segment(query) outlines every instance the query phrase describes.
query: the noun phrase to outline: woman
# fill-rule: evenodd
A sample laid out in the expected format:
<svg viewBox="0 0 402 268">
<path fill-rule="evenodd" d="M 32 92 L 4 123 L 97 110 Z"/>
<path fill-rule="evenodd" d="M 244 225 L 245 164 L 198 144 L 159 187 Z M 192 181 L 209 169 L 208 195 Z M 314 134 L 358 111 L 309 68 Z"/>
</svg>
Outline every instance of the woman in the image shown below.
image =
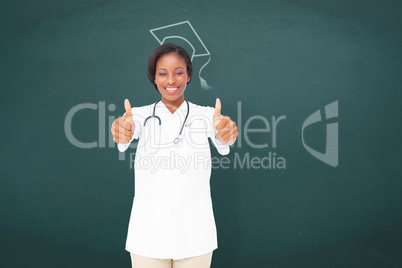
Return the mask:
<svg viewBox="0 0 402 268">
<path fill-rule="evenodd" d="M 116 119 L 112 126 L 112 133 L 120 151 L 125 151 L 133 139 L 139 139 L 135 159 L 134 175 L 135 179 L 135 193 L 128 231 L 126 248 L 131 254 L 132 266 L 136 268 L 171 268 L 205 268 L 210 267 L 212 253 L 217 247 L 217 237 L 210 193 L 211 158 L 208 138 L 210 138 L 220 154 L 224 155 L 229 153 L 229 146 L 233 144 L 238 134 L 236 124 L 228 117 L 220 116 L 221 104 L 218 98 L 215 108 L 196 105 L 184 99 L 184 91 L 192 76 L 192 66 L 189 54 L 181 47 L 167 42 L 155 49 L 148 60 L 148 78 L 162 98 L 154 104 L 131 108 L 129 101 L 125 100 L 126 113 L 120 118 Z"/>
</svg>

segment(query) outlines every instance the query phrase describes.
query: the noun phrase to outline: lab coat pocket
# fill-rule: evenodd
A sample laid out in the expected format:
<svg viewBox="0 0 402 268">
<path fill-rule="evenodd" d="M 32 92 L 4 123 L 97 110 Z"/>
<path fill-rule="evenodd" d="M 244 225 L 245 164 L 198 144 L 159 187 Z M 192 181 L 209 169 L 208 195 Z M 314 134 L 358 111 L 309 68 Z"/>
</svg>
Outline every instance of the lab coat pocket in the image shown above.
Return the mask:
<svg viewBox="0 0 402 268">
<path fill-rule="evenodd" d="M 158 203 L 146 200 L 135 198 L 134 201 L 130 219 L 128 235 L 128 239 L 127 243 L 133 246 L 142 248 L 151 249 L 157 245 L 158 245 L 160 236 L 161 225 L 160 214 L 160 209 Z"/>
<path fill-rule="evenodd" d="M 184 205 L 184 233 L 186 241 L 187 246 L 191 248 L 206 249 L 216 247 L 217 241 L 216 227 L 213 213 L 212 200 L 208 199 L 203 201 L 195 202 L 190 202 Z"/>
</svg>

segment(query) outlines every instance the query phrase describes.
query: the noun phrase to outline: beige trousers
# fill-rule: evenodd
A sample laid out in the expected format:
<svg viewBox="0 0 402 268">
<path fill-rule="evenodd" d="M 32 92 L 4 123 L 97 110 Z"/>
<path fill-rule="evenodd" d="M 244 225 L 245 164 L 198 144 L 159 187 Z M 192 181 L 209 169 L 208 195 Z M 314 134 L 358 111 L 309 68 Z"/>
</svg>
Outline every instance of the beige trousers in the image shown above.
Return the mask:
<svg viewBox="0 0 402 268">
<path fill-rule="evenodd" d="M 175 260 L 169 259 L 157 259 L 145 257 L 131 253 L 132 268 L 210 268 L 212 256 L 212 252 L 206 254 L 198 256 L 187 258 Z"/>
</svg>

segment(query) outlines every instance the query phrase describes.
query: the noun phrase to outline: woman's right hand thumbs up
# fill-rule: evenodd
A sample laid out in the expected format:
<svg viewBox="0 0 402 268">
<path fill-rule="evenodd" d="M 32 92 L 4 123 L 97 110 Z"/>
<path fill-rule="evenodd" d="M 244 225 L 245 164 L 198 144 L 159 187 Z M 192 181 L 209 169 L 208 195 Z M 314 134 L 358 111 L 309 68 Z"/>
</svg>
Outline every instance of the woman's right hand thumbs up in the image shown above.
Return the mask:
<svg viewBox="0 0 402 268">
<path fill-rule="evenodd" d="M 111 131 L 113 135 L 113 139 L 116 143 L 123 144 L 127 144 L 131 141 L 133 133 L 135 126 L 132 115 L 131 111 L 131 107 L 130 103 L 128 99 L 125 99 L 124 105 L 125 107 L 126 112 L 124 116 L 116 119 L 113 123 L 111 129 Z"/>
</svg>

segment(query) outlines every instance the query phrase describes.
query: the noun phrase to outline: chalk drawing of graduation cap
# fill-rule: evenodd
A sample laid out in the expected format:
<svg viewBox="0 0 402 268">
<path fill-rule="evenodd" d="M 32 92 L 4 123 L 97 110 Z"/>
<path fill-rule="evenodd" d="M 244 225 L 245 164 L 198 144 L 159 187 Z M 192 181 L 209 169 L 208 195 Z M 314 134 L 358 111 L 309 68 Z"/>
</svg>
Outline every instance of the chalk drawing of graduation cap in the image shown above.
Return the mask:
<svg viewBox="0 0 402 268">
<path fill-rule="evenodd" d="M 180 39 L 184 41 L 192 48 L 192 52 L 189 53 L 191 57 L 191 62 L 196 57 L 208 57 L 208 59 L 204 65 L 200 68 L 199 73 L 200 82 L 202 88 L 207 90 L 212 88 L 207 84 L 206 80 L 201 77 L 201 73 L 203 69 L 209 62 L 211 58 L 210 52 L 208 50 L 189 21 L 181 22 L 156 28 L 150 30 L 151 33 L 161 45 L 167 42 L 173 42 L 172 39 Z"/>
</svg>

